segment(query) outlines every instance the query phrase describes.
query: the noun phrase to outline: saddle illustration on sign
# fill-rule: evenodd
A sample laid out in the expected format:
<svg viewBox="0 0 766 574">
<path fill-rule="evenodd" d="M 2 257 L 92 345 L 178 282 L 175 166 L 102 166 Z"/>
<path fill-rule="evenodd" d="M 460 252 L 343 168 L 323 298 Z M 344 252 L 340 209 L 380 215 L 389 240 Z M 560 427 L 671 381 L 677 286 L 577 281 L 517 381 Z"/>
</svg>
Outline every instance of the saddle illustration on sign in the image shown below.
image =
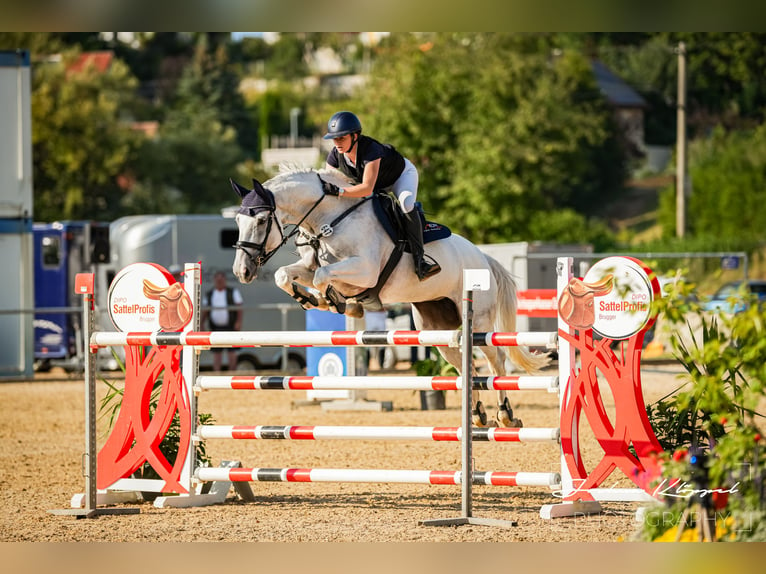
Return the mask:
<svg viewBox="0 0 766 574">
<path fill-rule="evenodd" d="M 614 282 L 614 277 L 611 273 L 606 275 L 597 282 L 589 283 L 575 277 L 571 279 L 561 295 L 561 299 L 559 303 L 559 311 L 563 319 L 571 326 L 580 329 L 587 329 L 593 326 L 595 319 L 594 298 L 605 296 L 611 292 Z"/>
<path fill-rule="evenodd" d="M 178 331 L 188 323 L 192 315 L 192 302 L 180 283 L 173 283 L 167 287 L 159 287 L 147 279 L 143 279 L 143 294 L 149 299 L 159 301 L 160 306 L 159 311 L 159 324 L 162 330 L 170 332 Z"/>
</svg>

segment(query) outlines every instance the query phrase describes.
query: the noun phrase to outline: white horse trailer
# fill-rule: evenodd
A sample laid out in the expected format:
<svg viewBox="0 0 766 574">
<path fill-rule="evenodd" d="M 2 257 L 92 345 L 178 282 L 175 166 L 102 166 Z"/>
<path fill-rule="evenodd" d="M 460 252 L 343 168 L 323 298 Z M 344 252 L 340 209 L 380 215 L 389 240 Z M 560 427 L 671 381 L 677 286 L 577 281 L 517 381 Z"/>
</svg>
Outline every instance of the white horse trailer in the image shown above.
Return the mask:
<svg viewBox="0 0 766 574">
<path fill-rule="evenodd" d="M 255 281 L 246 285 L 241 284 L 233 277 L 232 268 L 235 252 L 232 247 L 238 237 L 238 228 L 233 218 L 220 215 L 140 215 L 120 218 L 110 224 L 110 264 L 98 266 L 97 289 L 97 306 L 105 311 L 108 289 L 112 279 L 118 271 L 130 264 L 139 262 L 156 263 L 175 273 L 182 270 L 186 262 L 202 262 L 202 295 L 213 289 L 213 274 L 218 271 L 226 272 L 228 285 L 239 290 L 244 300 L 242 331 L 306 330 L 305 313 L 299 304 L 274 285 L 274 272 L 280 267 L 290 263 L 297 257 L 287 248 L 272 258 Z M 306 365 L 305 350 L 301 348 L 287 349 L 262 347 L 241 349 L 238 354 L 238 370 L 275 369 L 300 372 Z M 212 365 L 212 353 L 204 350 L 200 356 L 200 367 L 204 369 Z M 105 329 L 114 329 L 106 312 L 99 314 L 99 325 Z M 106 353 L 102 366 L 115 368 L 117 363 L 110 364 L 111 351 Z"/>
</svg>

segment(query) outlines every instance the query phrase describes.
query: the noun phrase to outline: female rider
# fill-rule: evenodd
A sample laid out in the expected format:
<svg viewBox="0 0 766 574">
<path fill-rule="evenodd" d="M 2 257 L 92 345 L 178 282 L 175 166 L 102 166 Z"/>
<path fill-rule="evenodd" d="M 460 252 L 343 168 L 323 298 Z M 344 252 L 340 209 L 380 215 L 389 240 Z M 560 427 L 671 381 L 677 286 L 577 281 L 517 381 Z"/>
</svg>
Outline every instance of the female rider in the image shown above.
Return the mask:
<svg viewBox="0 0 766 574">
<path fill-rule="evenodd" d="M 438 273 L 441 269 L 438 263 L 426 260 L 423 243 L 423 228 L 419 215 L 415 209 L 418 183 L 418 173 L 416 167 L 389 144 L 383 144 L 368 136 L 361 134 L 362 130 L 361 122 L 355 114 L 347 111 L 342 111 L 334 114 L 328 121 L 328 132 L 323 139 L 333 139 L 334 147 L 328 155 L 326 162 L 328 167 L 338 169 L 353 180 L 356 184 L 341 188 L 328 184 L 325 188 L 326 193 L 354 197 L 365 197 L 373 193 L 392 191 L 396 196 L 400 207 L 405 216 L 407 238 L 411 247 L 417 276 L 422 281 Z"/>
</svg>

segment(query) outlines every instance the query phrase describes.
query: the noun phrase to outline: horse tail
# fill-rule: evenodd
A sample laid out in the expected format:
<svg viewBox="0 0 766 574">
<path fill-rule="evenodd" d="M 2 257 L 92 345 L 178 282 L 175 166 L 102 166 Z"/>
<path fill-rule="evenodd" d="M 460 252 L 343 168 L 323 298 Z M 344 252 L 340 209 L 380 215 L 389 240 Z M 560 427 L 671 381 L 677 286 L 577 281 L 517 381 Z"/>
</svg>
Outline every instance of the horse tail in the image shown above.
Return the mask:
<svg viewBox="0 0 766 574">
<path fill-rule="evenodd" d="M 485 254 L 496 282 L 498 292 L 497 297 L 497 310 L 495 322 L 496 330 L 502 332 L 516 332 L 517 302 L 517 291 L 515 282 L 511 274 L 495 259 Z M 525 347 L 505 347 L 505 349 L 514 363 L 530 374 L 536 374 L 550 363 L 550 357 L 546 354 L 532 353 Z"/>
</svg>

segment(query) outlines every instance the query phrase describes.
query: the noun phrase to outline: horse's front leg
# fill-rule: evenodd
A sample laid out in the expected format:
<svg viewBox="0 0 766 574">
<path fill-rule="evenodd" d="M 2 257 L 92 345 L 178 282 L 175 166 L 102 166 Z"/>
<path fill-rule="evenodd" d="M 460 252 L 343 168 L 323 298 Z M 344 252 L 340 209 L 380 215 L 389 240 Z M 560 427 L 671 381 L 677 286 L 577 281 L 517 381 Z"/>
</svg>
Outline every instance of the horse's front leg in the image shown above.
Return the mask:
<svg viewBox="0 0 766 574">
<path fill-rule="evenodd" d="M 314 289 L 314 270 L 308 267 L 301 260 L 299 262 L 279 268 L 275 273 L 275 282 L 277 286 L 299 302 L 304 309 L 310 309 L 329 310 L 329 303 L 322 294 Z"/>
<path fill-rule="evenodd" d="M 349 291 L 360 292 L 374 286 L 378 279 L 378 267 L 372 265 L 369 260 L 359 257 L 352 257 L 318 268 L 314 274 L 313 284 L 320 293 L 326 294 L 330 286 L 336 291 L 346 295 Z M 353 296 L 347 296 L 345 315 L 355 318 L 360 318 L 365 314 L 362 305 L 355 301 Z"/>
</svg>

